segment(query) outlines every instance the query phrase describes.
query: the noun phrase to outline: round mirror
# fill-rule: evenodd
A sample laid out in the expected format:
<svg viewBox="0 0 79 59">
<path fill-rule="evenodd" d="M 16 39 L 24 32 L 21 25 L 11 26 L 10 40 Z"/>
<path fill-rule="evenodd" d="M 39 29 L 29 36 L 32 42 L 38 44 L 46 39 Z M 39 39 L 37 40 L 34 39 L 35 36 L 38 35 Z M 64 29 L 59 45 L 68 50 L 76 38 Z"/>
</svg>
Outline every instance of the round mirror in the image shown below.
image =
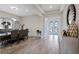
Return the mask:
<svg viewBox="0 0 79 59">
<path fill-rule="evenodd" d="M 76 18 L 76 9 L 74 4 L 70 4 L 72 5 L 69 5 L 67 13 L 67 23 L 68 25 L 71 24 L 72 20 L 74 20 L 75 22 Z"/>
</svg>

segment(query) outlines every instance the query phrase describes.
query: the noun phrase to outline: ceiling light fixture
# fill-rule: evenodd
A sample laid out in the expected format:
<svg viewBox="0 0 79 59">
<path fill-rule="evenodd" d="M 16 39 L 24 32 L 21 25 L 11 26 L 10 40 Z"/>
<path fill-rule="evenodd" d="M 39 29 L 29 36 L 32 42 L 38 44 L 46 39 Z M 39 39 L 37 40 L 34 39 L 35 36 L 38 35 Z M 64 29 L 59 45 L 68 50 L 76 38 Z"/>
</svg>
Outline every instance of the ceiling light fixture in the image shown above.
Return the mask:
<svg viewBox="0 0 79 59">
<path fill-rule="evenodd" d="M 18 8 L 14 6 L 9 7 L 13 10 L 18 10 Z"/>
</svg>

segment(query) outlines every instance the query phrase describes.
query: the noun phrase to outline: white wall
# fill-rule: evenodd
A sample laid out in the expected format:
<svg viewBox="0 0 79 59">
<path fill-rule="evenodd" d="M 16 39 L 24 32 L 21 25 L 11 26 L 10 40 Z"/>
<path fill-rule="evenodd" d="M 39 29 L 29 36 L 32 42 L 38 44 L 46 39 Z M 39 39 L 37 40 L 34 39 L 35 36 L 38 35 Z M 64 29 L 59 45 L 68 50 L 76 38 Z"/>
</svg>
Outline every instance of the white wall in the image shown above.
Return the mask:
<svg viewBox="0 0 79 59">
<path fill-rule="evenodd" d="M 69 5 L 66 5 L 63 11 L 62 16 L 62 30 L 68 29 L 67 28 L 67 18 L 66 20 L 67 14 L 67 10 Z"/>
<path fill-rule="evenodd" d="M 21 21 L 21 17 L 11 14 L 1 11 L 0 12 L 0 18 L 2 17 L 6 18 L 4 19 L 9 21 L 12 22 L 12 29 L 16 29 L 20 27 L 18 27 L 19 24 L 16 25 L 14 21 L 11 20 L 11 18 L 15 18 L 19 23 Z M 3 27 L 1 23 L 3 20 L 0 19 L 0 28 L 1 30 Z M 17 27 L 16 28 L 16 26 L 17 26 Z"/>
<path fill-rule="evenodd" d="M 24 23 L 24 29 L 28 28 L 30 32 L 29 31 L 29 36 L 36 36 L 36 30 L 38 30 L 38 29 L 42 31 L 42 36 L 43 34 L 43 17 L 41 16 L 34 15 L 32 16 L 23 17 L 22 22 L 23 25 Z"/>
<path fill-rule="evenodd" d="M 78 25 L 78 33 L 79 33 L 79 4 L 75 4 L 76 7 L 76 23 Z M 78 37 L 79 38 L 79 36 Z M 79 34 L 78 35 L 79 35 Z"/>
</svg>

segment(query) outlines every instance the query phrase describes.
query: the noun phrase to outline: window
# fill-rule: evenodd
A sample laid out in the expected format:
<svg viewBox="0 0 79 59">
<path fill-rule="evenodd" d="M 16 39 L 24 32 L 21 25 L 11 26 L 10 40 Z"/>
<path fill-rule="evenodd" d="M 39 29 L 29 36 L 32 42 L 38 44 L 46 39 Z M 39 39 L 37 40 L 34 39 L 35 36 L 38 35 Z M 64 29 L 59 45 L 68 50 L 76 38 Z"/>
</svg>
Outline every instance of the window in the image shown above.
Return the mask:
<svg viewBox="0 0 79 59">
<path fill-rule="evenodd" d="M 49 24 L 49 32 L 50 36 L 52 34 L 57 34 L 58 32 L 58 21 L 50 21 Z"/>
</svg>

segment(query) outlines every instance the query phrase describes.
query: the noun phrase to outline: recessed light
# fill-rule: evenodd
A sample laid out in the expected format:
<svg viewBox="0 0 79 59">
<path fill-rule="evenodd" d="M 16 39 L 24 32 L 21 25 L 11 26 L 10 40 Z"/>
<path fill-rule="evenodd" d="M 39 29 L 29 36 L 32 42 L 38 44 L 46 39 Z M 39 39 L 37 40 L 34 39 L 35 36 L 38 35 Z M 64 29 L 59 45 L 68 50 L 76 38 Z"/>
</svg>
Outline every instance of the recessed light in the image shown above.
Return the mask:
<svg viewBox="0 0 79 59">
<path fill-rule="evenodd" d="M 14 18 L 10 18 L 14 21 L 16 21 L 16 19 Z"/>
<path fill-rule="evenodd" d="M 13 10 L 18 10 L 18 8 L 14 6 L 9 7 Z"/>
</svg>

